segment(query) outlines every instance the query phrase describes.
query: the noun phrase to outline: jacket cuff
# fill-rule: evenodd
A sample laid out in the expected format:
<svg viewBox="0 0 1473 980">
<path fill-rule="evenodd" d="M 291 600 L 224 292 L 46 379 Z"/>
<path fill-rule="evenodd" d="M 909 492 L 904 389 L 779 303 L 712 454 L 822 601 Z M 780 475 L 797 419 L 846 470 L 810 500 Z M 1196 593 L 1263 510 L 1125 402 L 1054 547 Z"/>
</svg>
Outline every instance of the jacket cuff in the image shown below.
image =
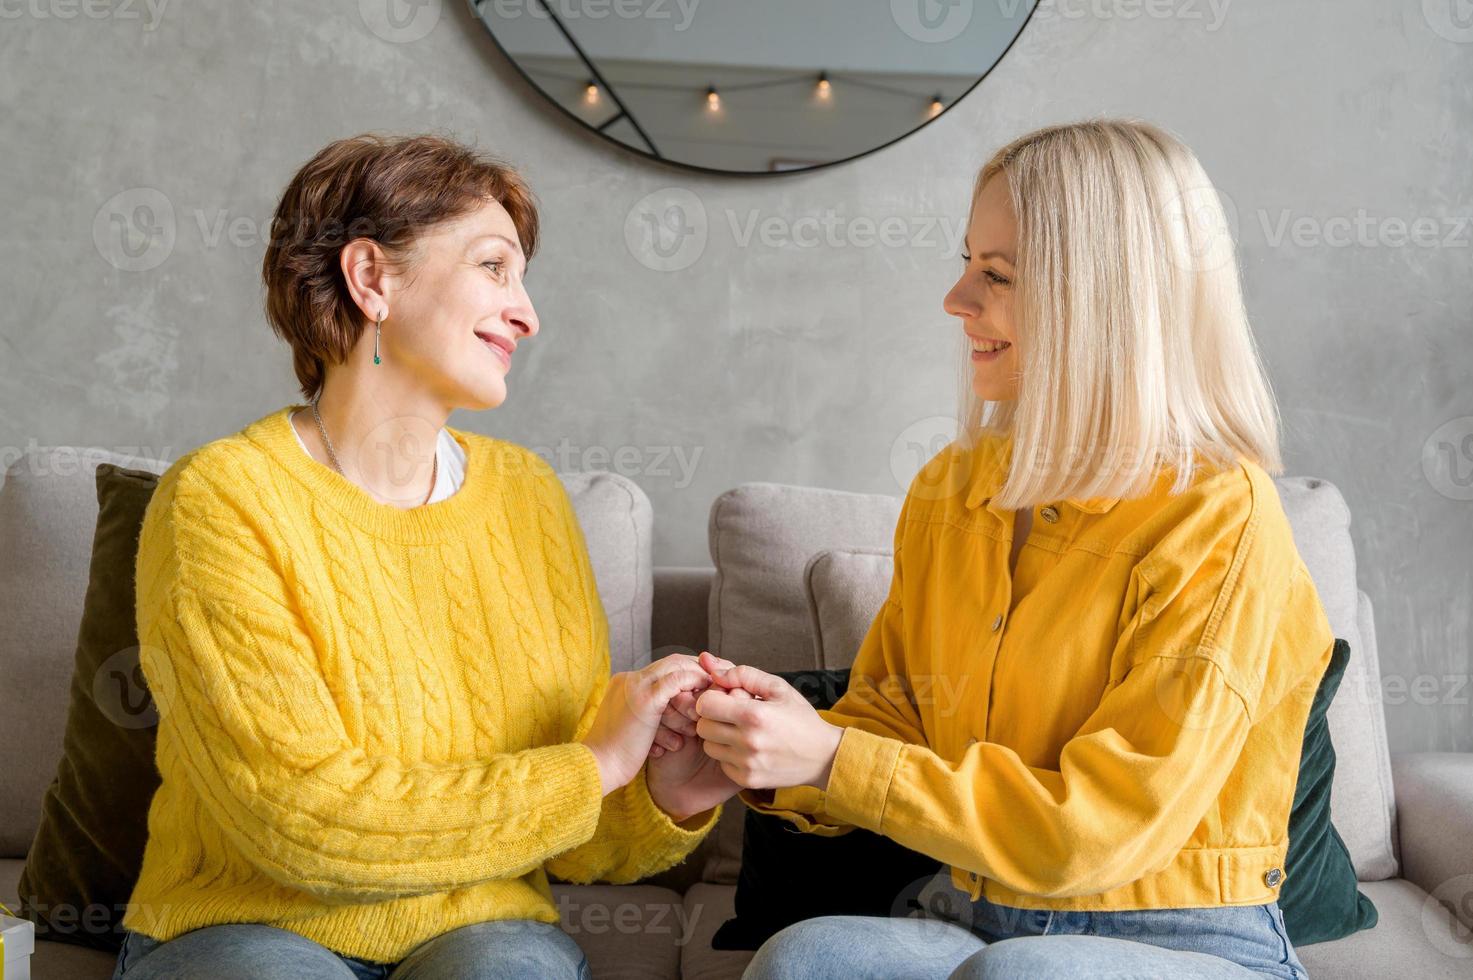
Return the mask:
<svg viewBox="0 0 1473 980">
<path fill-rule="evenodd" d="M 886 804 L 899 758 L 905 744 L 899 740 L 878 735 L 849 725 L 844 731 L 832 765 L 823 807 L 834 818 L 876 833 L 881 833 Z"/>
<path fill-rule="evenodd" d="M 739 792 L 739 799 L 751 809 L 758 812 L 777 816 L 793 824 L 798 830 L 822 836 L 835 836 L 846 832 L 852 828 L 824 821 L 820 815 L 824 813 L 824 793 L 813 786 L 798 786 L 771 790 L 756 791 L 745 789 Z M 771 802 L 766 802 L 766 795 L 771 793 Z"/>
</svg>

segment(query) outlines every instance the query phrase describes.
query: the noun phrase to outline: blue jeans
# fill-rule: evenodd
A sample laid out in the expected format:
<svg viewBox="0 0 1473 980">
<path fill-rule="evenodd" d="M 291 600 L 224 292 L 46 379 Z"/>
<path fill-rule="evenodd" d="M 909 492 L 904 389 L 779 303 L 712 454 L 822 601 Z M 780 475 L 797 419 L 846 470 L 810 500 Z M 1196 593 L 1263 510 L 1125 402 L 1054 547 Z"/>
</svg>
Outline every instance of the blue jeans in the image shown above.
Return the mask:
<svg viewBox="0 0 1473 980">
<path fill-rule="evenodd" d="M 1093 977 L 1188 980 L 1228 980 L 1263 977 L 1309 980 L 1288 938 L 1278 902 L 1247 906 L 1090 912 L 1023 909 L 994 904 L 981 897 L 976 903 L 949 887 L 939 908 L 929 902 L 919 918 L 827 916 L 801 921 L 778 932 L 762 946 L 743 974 L 743 980 L 842 978 L 896 978 L 1058 980 Z"/>
<path fill-rule="evenodd" d="M 255 980 L 278 977 L 305 980 L 507 980 L 511 978 L 544 977 L 559 980 L 592 980 L 588 961 L 573 939 L 556 925 L 529 920 L 502 920 L 477 923 L 457 928 L 423 942 L 398 963 L 385 963 L 341 955 L 291 931 L 262 924 L 225 924 L 198 928 L 163 942 L 139 933 L 126 931 L 112 980 Z"/>
</svg>

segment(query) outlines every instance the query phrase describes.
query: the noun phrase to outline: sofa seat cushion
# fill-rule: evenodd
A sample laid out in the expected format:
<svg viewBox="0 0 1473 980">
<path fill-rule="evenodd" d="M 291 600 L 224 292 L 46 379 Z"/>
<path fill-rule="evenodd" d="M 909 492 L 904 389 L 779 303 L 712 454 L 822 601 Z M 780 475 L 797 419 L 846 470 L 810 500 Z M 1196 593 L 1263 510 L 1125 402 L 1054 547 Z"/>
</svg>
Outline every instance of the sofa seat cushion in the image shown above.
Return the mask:
<svg viewBox="0 0 1473 980">
<path fill-rule="evenodd" d="M 681 948 L 693 928 L 687 920 L 681 895 L 668 889 L 646 885 L 552 885 L 552 893 L 564 929 L 586 953 L 595 980 L 638 980 L 680 977 Z"/>
<path fill-rule="evenodd" d="M 1360 889 L 1375 905 L 1379 916 L 1376 926 L 1333 941 L 1295 949 L 1311 977 L 1338 980 L 1381 980 L 1392 977 L 1420 980 L 1465 980 L 1473 975 L 1473 943 L 1468 932 L 1441 903 L 1407 880 L 1400 878 L 1361 883 Z"/>
<path fill-rule="evenodd" d="M 720 926 L 735 915 L 735 885 L 700 883 L 691 887 L 684 897 L 685 917 L 690 924 L 690 937 L 681 950 L 681 980 L 738 980 L 756 952 L 745 950 L 715 950 L 710 943 Z"/>
<path fill-rule="evenodd" d="M 116 964 L 116 954 L 69 943 L 42 940 L 39 930 L 31 960 L 31 976 L 37 980 L 52 978 L 71 980 L 110 980 Z M 13 911 L 17 910 L 19 883 L 25 861 L 19 858 L 0 858 L 0 900 Z M 71 917 L 81 929 L 83 924 L 80 913 Z"/>
</svg>

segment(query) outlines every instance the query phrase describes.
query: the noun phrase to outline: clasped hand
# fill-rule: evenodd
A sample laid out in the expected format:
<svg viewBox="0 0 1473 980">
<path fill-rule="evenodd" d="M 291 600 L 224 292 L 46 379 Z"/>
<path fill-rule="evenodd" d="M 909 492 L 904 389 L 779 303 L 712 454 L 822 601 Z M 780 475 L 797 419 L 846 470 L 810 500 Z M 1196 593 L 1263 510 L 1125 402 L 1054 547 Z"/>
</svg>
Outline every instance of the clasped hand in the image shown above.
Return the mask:
<svg viewBox="0 0 1473 980">
<path fill-rule="evenodd" d="M 741 788 L 763 789 L 807 785 L 825 789 L 843 729 L 824 720 L 800 692 L 779 677 L 747 665 L 735 666 L 704 651 L 697 660 L 712 682 L 703 692 L 683 691 L 674 696 L 666 710 L 650 753 L 652 760 L 660 760 L 668 753 L 701 752 L 716 765 L 735 790 Z"/>
<path fill-rule="evenodd" d="M 679 823 L 703 813 L 745 788 L 759 789 L 803 785 L 825 788 L 842 729 L 823 720 L 800 693 L 784 680 L 750 666 L 738 666 L 705 652 L 698 657 L 680 654 L 665 657 L 640 670 L 614 673 L 584 742 L 595 754 L 605 795 L 630 782 L 644 765 L 649 794 L 657 805 Z"/>
</svg>

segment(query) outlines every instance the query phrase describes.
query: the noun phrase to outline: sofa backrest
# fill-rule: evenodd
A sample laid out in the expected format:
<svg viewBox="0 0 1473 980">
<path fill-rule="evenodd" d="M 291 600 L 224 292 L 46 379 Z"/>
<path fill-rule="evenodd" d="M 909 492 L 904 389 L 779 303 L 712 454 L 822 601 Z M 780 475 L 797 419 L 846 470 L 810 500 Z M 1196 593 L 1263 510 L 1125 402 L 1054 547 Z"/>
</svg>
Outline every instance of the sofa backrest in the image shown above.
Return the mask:
<svg viewBox="0 0 1473 980">
<path fill-rule="evenodd" d="M 814 583 L 838 568 L 851 569 L 852 580 L 827 594 L 880 606 L 892 565 L 888 558 L 901 498 L 755 483 L 732 489 L 714 502 L 709 521 L 710 545 L 715 567 L 708 599 L 711 648 L 727 658 L 773 671 L 849 666 L 862 636 L 849 631 L 846 650 L 835 651 L 832 636 L 821 650 L 813 620 L 824 615 L 826 604 L 811 592 Z M 1349 641 L 1352 658 L 1328 717 L 1338 761 L 1332 792 L 1335 820 L 1361 880 L 1379 880 L 1397 875 L 1394 799 L 1370 600 L 1357 587 L 1354 552 L 1349 533 L 1350 512 L 1339 490 L 1325 480 L 1284 476 L 1275 480 L 1297 547 L 1312 576 L 1335 634 Z M 830 563 L 818 556 L 837 550 L 847 551 L 850 560 Z"/>
<path fill-rule="evenodd" d="M 96 467 L 103 462 L 160 473 L 168 464 L 94 449 L 34 448 L 11 464 L 0 487 L 0 679 L 0 774 L 0 858 L 24 857 L 34 836 L 45 790 L 55 776 L 61 753 L 70 685 L 98 511 L 95 480 Z M 652 510 L 648 498 L 636 484 L 616 473 L 559 473 L 582 527 L 610 630 L 610 659 L 614 671 L 640 667 L 650 662 Z"/>
</svg>

